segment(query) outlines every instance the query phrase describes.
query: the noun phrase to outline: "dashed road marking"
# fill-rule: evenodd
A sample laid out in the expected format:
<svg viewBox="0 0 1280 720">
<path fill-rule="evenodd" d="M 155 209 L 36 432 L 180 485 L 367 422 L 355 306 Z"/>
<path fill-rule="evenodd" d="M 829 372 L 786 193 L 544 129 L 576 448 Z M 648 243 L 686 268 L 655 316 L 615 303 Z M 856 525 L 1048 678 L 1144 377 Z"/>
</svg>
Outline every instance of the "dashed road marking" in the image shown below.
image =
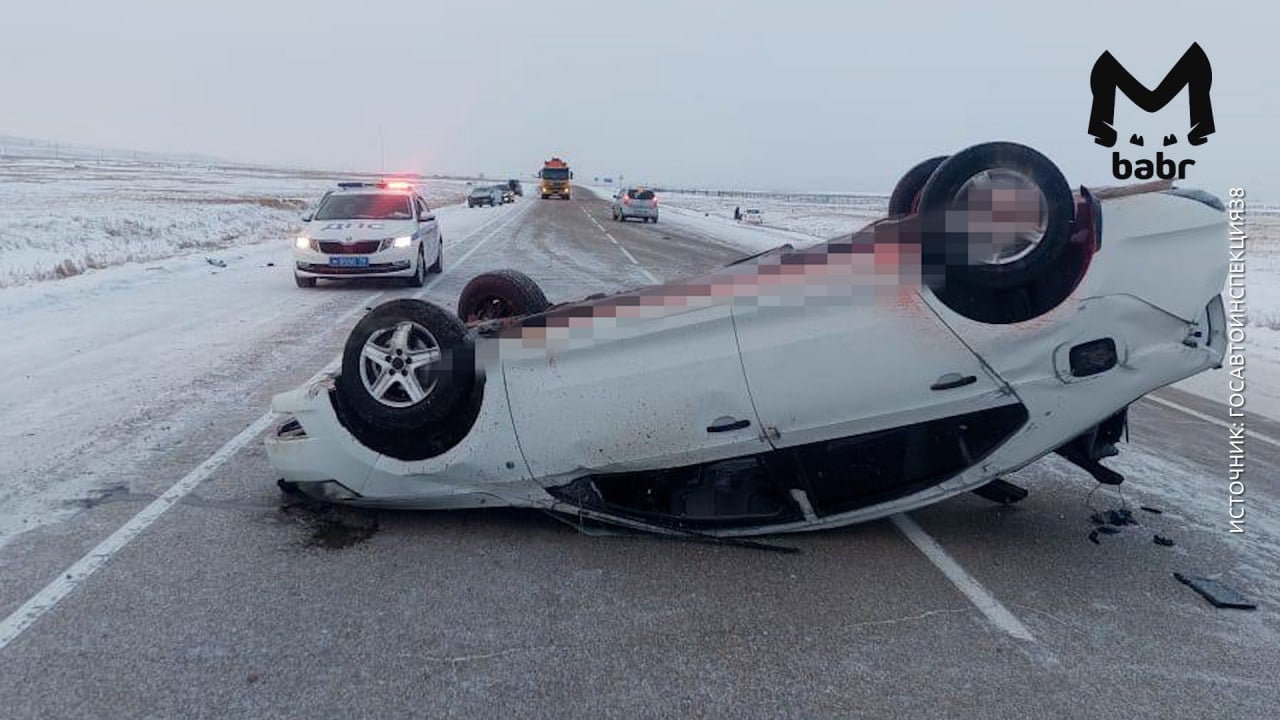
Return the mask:
<svg viewBox="0 0 1280 720">
<path fill-rule="evenodd" d="M 256 438 L 270 426 L 276 416 L 269 410 L 251 423 L 85 555 L 0 622 L 0 651 L 4 648 L 106 564 L 112 557 L 153 524 L 168 510 L 196 488 L 224 463 Z M 527 205 L 506 219 L 481 239 L 456 262 L 431 279 L 417 296 L 421 296 L 437 281 L 462 264 L 485 243 L 521 215 Z M 386 293 L 380 292 L 370 296 L 342 315 L 337 322 L 344 322 Z M 337 368 L 341 360 L 341 355 L 309 379 L 306 384 L 314 383 Z M 461 244 L 490 227 L 493 223 L 487 223 L 467 237 Z"/>
<path fill-rule="evenodd" d="M 623 246 L 619 244 L 618 246 L 620 250 L 628 259 L 632 264 L 639 265 L 639 263 L 633 255 Z"/>
<path fill-rule="evenodd" d="M 585 207 L 579 206 L 579 208 L 604 235 L 608 239 L 619 248 L 619 249 L 636 268 L 644 275 L 649 282 L 657 284 L 662 281 L 654 275 L 637 260 L 626 248 L 587 211 Z"/>
<path fill-rule="evenodd" d="M 962 567 L 929 535 L 913 520 L 905 514 L 898 514 L 890 518 L 899 531 L 946 576 L 995 627 L 1017 639 L 1029 642 L 1036 642 L 1028 628 Z"/>
</svg>

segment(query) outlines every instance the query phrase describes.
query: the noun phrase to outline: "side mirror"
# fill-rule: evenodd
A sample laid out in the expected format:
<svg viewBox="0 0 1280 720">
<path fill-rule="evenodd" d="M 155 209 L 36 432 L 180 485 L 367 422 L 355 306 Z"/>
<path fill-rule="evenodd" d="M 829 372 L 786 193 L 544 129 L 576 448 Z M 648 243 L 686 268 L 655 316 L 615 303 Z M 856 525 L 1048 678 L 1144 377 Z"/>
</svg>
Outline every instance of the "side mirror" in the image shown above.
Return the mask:
<svg viewBox="0 0 1280 720">
<path fill-rule="evenodd" d="M 301 218 L 302 222 L 310 222 L 312 218 L 312 215 L 308 213 L 309 214 L 304 214 Z"/>
</svg>

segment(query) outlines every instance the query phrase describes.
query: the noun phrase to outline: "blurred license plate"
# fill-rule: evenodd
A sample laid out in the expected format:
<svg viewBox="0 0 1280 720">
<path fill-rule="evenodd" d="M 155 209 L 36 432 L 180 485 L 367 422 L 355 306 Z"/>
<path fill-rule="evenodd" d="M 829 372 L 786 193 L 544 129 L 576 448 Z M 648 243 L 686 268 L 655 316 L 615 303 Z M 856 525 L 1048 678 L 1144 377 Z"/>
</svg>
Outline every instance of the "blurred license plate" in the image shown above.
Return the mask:
<svg viewBox="0 0 1280 720">
<path fill-rule="evenodd" d="M 368 265 L 369 261 L 367 257 L 329 257 L 329 263 L 331 266 L 354 267 L 364 267 Z"/>
</svg>

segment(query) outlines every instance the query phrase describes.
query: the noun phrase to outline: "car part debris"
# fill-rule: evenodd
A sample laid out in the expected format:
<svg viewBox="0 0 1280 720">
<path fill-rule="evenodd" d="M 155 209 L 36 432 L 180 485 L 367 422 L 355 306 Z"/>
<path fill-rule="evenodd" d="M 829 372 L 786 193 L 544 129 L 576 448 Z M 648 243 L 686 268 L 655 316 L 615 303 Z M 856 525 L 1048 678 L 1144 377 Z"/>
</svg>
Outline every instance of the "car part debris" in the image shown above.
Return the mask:
<svg viewBox="0 0 1280 720">
<path fill-rule="evenodd" d="M 207 257 L 206 262 L 211 265 L 216 267 L 223 268 L 228 267 L 225 261 L 219 259 Z"/>
<path fill-rule="evenodd" d="M 1101 544 L 1098 538 L 1098 531 L 1094 530 L 1088 535 L 1088 539 L 1095 544 Z"/>
<path fill-rule="evenodd" d="M 1099 460 L 1117 455 L 1119 451 L 1115 446 L 1127 426 L 1127 406 L 1118 412 L 1104 420 L 1055 450 L 1056 453 L 1087 472 L 1100 484 L 1121 485 L 1125 476 L 1100 464 Z"/>
<path fill-rule="evenodd" d="M 1119 534 L 1121 532 L 1119 528 L 1111 525 L 1101 525 L 1094 532 L 1102 534 L 1111 535 Z"/>
<path fill-rule="evenodd" d="M 1143 511 L 1154 514 L 1163 514 L 1163 510 L 1149 506 L 1143 505 L 1139 507 Z"/>
<path fill-rule="evenodd" d="M 974 494 L 990 501 L 1006 505 L 1016 503 L 1028 497 L 1028 491 L 1024 488 L 999 478 L 989 483 L 973 490 Z"/>
<path fill-rule="evenodd" d="M 1216 607 L 1221 608 L 1254 610 L 1257 606 L 1235 590 L 1216 580 L 1202 577 L 1188 576 L 1178 573 L 1174 573 L 1174 577 L 1180 582 L 1190 587 Z"/>
<path fill-rule="evenodd" d="M 1091 517 L 1092 522 L 1098 525 L 1119 527 L 1129 525 L 1138 525 L 1137 521 L 1133 517 L 1132 512 L 1126 508 L 1120 508 L 1106 511 L 1096 512 Z"/>
<path fill-rule="evenodd" d="M 1153 537 L 1153 542 L 1158 545 L 1168 547 L 1174 546 L 1175 542 L 1171 539 L 1156 533 Z"/>
</svg>

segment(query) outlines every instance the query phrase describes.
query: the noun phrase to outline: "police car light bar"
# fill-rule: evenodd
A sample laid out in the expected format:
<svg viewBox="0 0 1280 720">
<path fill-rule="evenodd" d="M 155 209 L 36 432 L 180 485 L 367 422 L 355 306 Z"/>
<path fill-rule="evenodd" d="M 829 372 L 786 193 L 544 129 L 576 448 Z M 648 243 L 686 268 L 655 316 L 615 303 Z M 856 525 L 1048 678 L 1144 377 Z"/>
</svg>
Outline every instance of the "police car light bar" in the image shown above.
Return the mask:
<svg viewBox="0 0 1280 720">
<path fill-rule="evenodd" d="M 337 182 L 337 186 L 341 189 L 364 188 L 374 188 L 394 190 L 409 190 L 413 187 L 412 183 L 405 181 L 383 181 L 377 182 L 351 181 Z"/>
</svg>

